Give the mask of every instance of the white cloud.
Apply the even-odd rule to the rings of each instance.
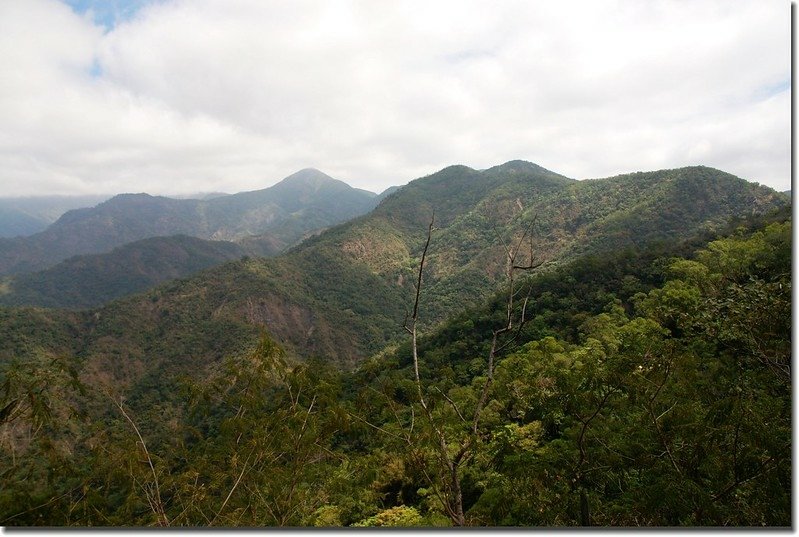
[[[785,88],[790,76],[790,4],[783,1],[710,0],[645,2],[604,0],[573,3],[516,1],[402,2],[345,1],[181,0],[152,2],[108,31],[55,0],[0,1],[0,195],[48,193],[147,191],[152,193],[260,189],[301,168],[312,165],[354,185],[378,191],[458,162],[480,168],[520,157],[567,175],[580,178],[703,163],[783,190],[790,186],[790,97]]]

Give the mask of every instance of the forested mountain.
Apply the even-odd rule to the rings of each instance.
[[[7,277],[0,287],[0,305],[33,305],[47,307],[89,308],[99,306],[114,299],[150,288],[164,281],[187,276],[227,261],[240,258],[248,253],[240,245],[225,241],[210,241],[182,235],[166,237],[155,237],[129,243],[105,254],[75,256],[43,271]]]
[[[313,237],[278,259],[251,259],[225,265],[194,279],[178,282],[126,303],[126,316],[133,319],[146,302],[171,313],[190,311],[201,319],[218,318],[223,311],[227,321],[251,330],[262,325],[288,349],[305,356],[317,354],[347,365],[379,350],[402,333],[401,325],[413,293],[414,275],[430,218],[435,211],[435,223],[425,279],[428,298],[422,318],[431,324],[480,301],[503,276],[503,242],[511,244],[532,221],[535,257],[552,264],[574,258],[600,243],[606,252],[718,228],[730,217],[781,206],[784,202],[774,192],[706,167],[647,173],[643,185],[637,175],[587,182],[573,181],[528,163],[515,162],[480,172],[463,167],[452,167],[413,182],[388,198],[370,214]],[[679,185],[689,186],[707,180],[712,187],[710,198],[680,195]],[[591,236],[585,231],[588,227],[598,230]],[[638,218],[648,210],[648,219]],[[605,182],[609,189],[597,188]]]
[[[279,257],[240,259],[85,312],[0,307],[0,365],[4,385],[0,407],[8,485],[0,495],[0,524],[159,525],[786,525],[790,524],[790,208],[782,195],[711,168],[693,167],[577,182],[530,163],[515,161],[482,171],[455,165],[393,191],[370,213],[311,237]],[[415,286],[424,253],[419,308],[414,307]],[[416,354],[404,326],[419,335]]]
[[[780,195],[712,169],[698,168],[634,174],[606,179],[576,182],[520,160],[480,172],[456,165],[410,185],[395,196],[393,188],[378,196],[390,198],[363,221],[354,222],[302,247],[289,263],[305,283],[298,300],[300,309],[328,294],[327,301],[337,306],[340,292],[331,289],[351,288],[348,278],[379,276],[376,292],[397,304],[398,296],[391,294],[409,285],[413,251],[435,209],[437,230],[431,252],[432,285],[430,291],[436,295],[431,318],[438,319],[490,289],[500,269],[502,244],[534,217],[537,257],[550,262],[611,248],[636,245],[680,235],[702,226],[711,228],[735,213],[756,212],[779,205]],[[248,256],[270,256],[315,228],[323,228],[326,221],[339,220],[359,211],[357,204],[339,203],[328,211],[319,211],[320,196],[341,201],[354,190],[313,170],[305,170],[266,190],[217,198],[204,209],[204,222],[214,222],[215,235],[234,237],[258,230],[258,218],[241,215],[272,214],[262,207],[279,206],[291,214],[270,224],[270,231],[260,235],[244,235],[236,239]],[[114,252],[106,262],[116,266],[113,279],[99,277],[105,282],[118,281],[120,285],[97,295],[78,282],[96,279],[98,264],[68,263],[48,271],[7,280],[1,303],[78,308],[102,304],[107,299],[146,289],[157,281],[143,278],[132,264],[129,285],[124,280],[124,257],[113,261]],[[146,219],[147,209],[138,210],[132,224],[124,226],[125,237],[158,232],[158,214],[169,212],[160,207]],[[169,220],[163,229],[177,229],[197,234],[191,209],[180,219]],[[167,272],[176,277],[191,274],[190,267],[209,266],[201,259],[183,262],[187,270]],[[318,303],[322,325],[339,314]],[[142,195],[145,207],[152,207],[154,200],[168,205],[176,201]],[[340,282],[316,274],[335,270],[345,279]],[[81,226],[94,221],[96,215],[78,219]],[[322,352],[341,345],[323,341]],[[111,220],[118,226],[127,221],[117,214]],[[359,296],[349,298],[358,312]],[[144,232],[135,223],[147,222],[148,231]],[[350,334],[347,340],[361,341],[364,337]],[[397,323],[379,323],[388,330]],[[154,263],[169,266],[169,258]],[[342,352],[350,352],[351,344],[345,344]],[[119,238],[122,234],[115,232],[106,236]],[[365,269],[371,274],[355,276]]]
[[[762,221],[739,221],[732,235],[698,248],[701,237],[583,258],[523,281],[518,290],[532,299],[509,310],[506,288],[478,307],[460,313],[418,340],[419,374],[415,376],[410,341],[367,360],[351,373],[335,369],[322,358],[292,364],[266,335],[251,338],[243,350],[167,388],[177,372],[165,361],[145,375],[148,382],[126,383],[154,364],[139,353],[119,354],[108,348],[104,361],[78,350],[88,341],[80,328],[92,314],[2,309],[2,354],[20,357],[3,363],[4,488],[0,494],[0,522],[6,525],[317,526],[448,526],[452,524],[534,526],[789,526],[791,522],[790,285],[791,229],[788,210]],[[505,349],[492,355],[492,341],[508,315],[528,321],[500,338]],[[199,326],[188,345],[198,348],[231,335],[222,330],[207,336]],[[130,337],[135,327],[116,324],[116,337]]]
[[[259,242],[261,255],[273,255],[300,240],[304,235],[367,212],[377,204],[375,194],[351,187],[316,170],[305,169],[266,189],[203,200],[166,198],[140,194],[121,194],[95,207],[69,211],[44,231],[31,236],[0,240],[0,274],[16,274],[42,270],[75,255],[107,252],[118,246],[144,238],[181,234],[215,240],[228,240],[255,235],[264,235]]]
[[[6,238],[31,235],[44,230],[66,212],[73,209],[93,206],[109,198],[111,196],[90,195],[88,196],[47,196],[4,198],[0,198],[0,238]]]

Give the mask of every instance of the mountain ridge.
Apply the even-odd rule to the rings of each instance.
[[[353,188],[316,170],[313,189],[307,189],[307,181],[280,182],[269,188],[203,200],[171,198],[140,193],[120,194],[92,208],[75,209],[67,212],[45,230],[32,236],[0,240],[0,275],[32,272],[50,267],[70,256],[105,252],[124,244],[149,237],[184,234],[206,239],[232,240],[252,235],[271,234],[271,239],[262,241],[267,245],[261,253],[273,255],[300,240],[308,233],[368,212],[377,202],[377,195]]]
[[[709,230],[737,214],[754,199],[762,200],[761,210],[786,204],[774,191],[737,179],[740,189],[715,189],[712,195],[724,197],[710,205],[711,215],[685,214],[673,188],[646,188],[650,184],[679,185],[681,175],[695,176],[699,184],[714,177],[726,185],[733,176],[707,168],[650,171],[645,185],[635,173],[591,182],[575,181],[551,172],[531,169],[523,173],[504,173],[500,170],[479,172],[463,167],[450,167],[409,183],[369,213],[333,227],[274,258],[252,258],[229,262],[193,277],[164,284],[148,292],[122,299],[97,310],[103,318],[126,317],[139,333],[156,342],[163,330],[180,332],[208,323],[208,330],[216,334],[225,325],[231,333],[252,334],[265,328],[292,352],[302,356],[326,356],[340,364],[351,365],[400,337],[403,314],[413,295],[413,285],[426,230],[435,208],[436,225],[429,250],[424,292],[423,321],[429,325],[478,302],[502,280],[503,254],[500,237],[507,241],[518,236],[519,229],[535,219],[535,254],[548,265],[569,261],[591,250],[591,241],[599,241],[606,252]],[[459,190],[456,197],[440,187],[453,184],[473,184],[472,191]],[[176,356],[188,350],[176,345],[158,351]],[[634,226],[642,226],[640,238],[630,234]],[[691,194],[690,198],[701,208],[702,198]],[[477,181],[481,173],[486,181]],[[159,326],[150,325],[159,318]]]
[[[433,236],[430,267],[439,283],[428,289],[436,298],[432,314],[435,319],[477,290],[490,288],[501,270],[496,260],[502,258],[497,226],[508,234],[513,219],[536,217],[541,259],[552,262],[561,257],[573,257],[623,244],[635,246],[681,233],[686,223],[704,218],[703,226],[719,225],[724,218],[749,206],[752,211],[762,211],[775,201],[762,193],[769,191],[719,170],[700,166],[632,173],[606,178],[576,181],[529,162],[514,160],[480,171],[458,164],[412,181],[381,199],[372,212],[326,231],[303,234],[306,241],[287,251],[298,264],[325,270],[315,244],[332,252],[328,268],[341,263],[357,265],[341,272],[354,274],[362,269],[388,283],[400,281],[404,285],[413,280],[413,257],[417,255],[422,233],[435,213],[436,228],[446,228],[448,237]],[[269,233],[240,239],[236,258],[245,255],[263,256],[281,247]],[[311,188],[324,183],[340,188],[351,188],[313,168],[304,169],[281,181],[287,184],[300,183]],[[47,284],[44,275],[19,278],[18,288],[33,297]],[[142,193],[121,195],[123,199],[147,205],[167,199]],[[63,307],[84,307],[98,303],[88,299],[60,303],[52,294],[45,304]],[[25,303],[14,295],[14,280],[6,281],[2,303]],[[728,211],[719,200],[731,199],[733,193],[738,201]],[[288,217],[289,222],[310,217],[302,210]],[[468,281],[470,292],[457,292],[460,280]],[[85,209],[64,218],[85,219]],[[330,290],[313,290],[313,284],[305,293],[330,294]],[[664,217],[652,220],[650,216],[660,211]],[[72,272],[68,262],[61,269]],[[176,274],[181,277],[189,276],[189,271]],[[767,200],[758,208],[758,199]]]
[[[31,306],[78,309],[98,307],[105,303],[129,294],[143,291],[165,281],[188,276],[226,261],[240,258],[250,253],[237,244],[224,241],[209,241],[186,235],[176,235],[167,237],[153,237],[122,245],[107,253],[78,255],[67,259],[54,266],[39,272],[28,273],[0,280],[0,304],[7,306]]]
[[[111,197],[102,195],[80,195],[68,196],[48,195],[46,196],[28,196],[0,198],[0,238],[10,238],[22,236],[28,236],[42,231],[55,221],[68,210],[95,205]]]

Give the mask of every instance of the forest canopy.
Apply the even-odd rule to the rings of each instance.
[[[497,359],[488,383],[486,363],[493,335],[507,314],[504,291],[419,336],[417,378],[414,374],[410,341],[385,350],[348,372],[319,357],[296,362],[266,332],[244,352],[228,356],[201,379],[187,376],[171,388],[155,375],[126,395],[100,379],[91,385],[78,375],[79,357],[29,345],[26,359],[3,362],[0,392],[1,467],[0,524],[10,526],[449,526],[455,524],[498,526],[790,526],[791,516],[791,222],[782,218],[740,228],[691,252],[658,246],[582,258],[549,272],[527,276],[519,284],[530,297],[526,323]],[[442,457],[442,435],[453,449],[467,445],[455,468],[464,518],[453,517],[453,451]]]

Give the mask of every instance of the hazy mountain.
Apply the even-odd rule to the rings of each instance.
[[[177,195],[171,195],[166,197],[177,199],[193,199],[206,200],[230,195],[229,193],[217,192],[200,192],[196,193]]]
[[[209,223],[210,238],[230,240],[248,236],[258,235],[267,232],[281,241],[284,247],[294,243],[306,233],[344,221],[369,211],[377,204],[377,197],[374,193],[354,188],[315,169],[305,169],[291,175],[268,189],[241,193],[214,199],[205,204],[204,215]]]
[[[11,237],[32,235],[45,229],[67,211],[74,209],[93,206],[109,198],[110,196],[92,195],[88,196],[45,196],[0,198],[0,237]]]
[[[106,252],[117,246],[150,237],[183,234],[201,238],[231,240],[253,235],[263,235],[261,255],[273,255],[302,239],[306,234],[367,212],[377,204],[376,194],[351,187],[316,170],[308,169],[297,173],[266,189],[203,200],[177,199],[139,194],[121,194],[92,208],[69,211],[44,231],[28,237],[0,240],[0,274],[15,274],[42,270],[74,255]]]
[[[210,241],[182,235],[166,237],[155,237],[133,242],[117,248],[109,253],[77,256],[68,259],[44,271],[7,277],[0,287],[0,305],[32,305],[48,307],[87,308],[98,306],[125,295],[145,290],[167,280],[188,276],[201,270],[246,255],[244,249],[234,243],[222,241]]]
[[[31,235],[44,229],[51,223],[43,219],[33,216],[13,207],[0,207],[0,237],[11,237]]]

